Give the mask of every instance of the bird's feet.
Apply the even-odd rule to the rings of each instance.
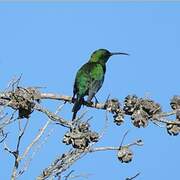
[[[76,103],[75,102],[76,99],[74,94],[71,101],[72,103]]]
[[[90,100],[85,101],[87,102],[83,101],[85,102],[86,105],[86,103],[91,106],[93,106],[93,104],[94,104],[96,108],[98,103],[99,103],[98,99],[94,96],[95,101],[94,102]]]

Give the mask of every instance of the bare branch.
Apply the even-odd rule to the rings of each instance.
[[[18,140],[16,148],[16,150],[14,151],[9,150],[9,147],[8,149],[6,145],[5,150],[6,150],[10,153],[14,155],[15,160],[13,170],[11,177],[12,180],[15,180],[17,175],[17,171],[19,164],[19,148],[21,141],[22,138],[26,130],[28,125],[29,119],[27,119],[24,127],[22,131],[19,132]]]
[[[142,140],[138,140],[134,141],[134,142],[123,146],[117,147],[110,146],[102,147],[91,148],[87,151],[91,152],[104,151],[109,151],[109,150],[111,151],[114,150],[112,151],[116,150],[114,151],[118,150],[116,151],[120,150],[120,147],[128,147],[136,145],[138,146],[142,146],[143,145]]]
[[[2,117],[3,121],[4,122],[0,123],[0,129],[2,129],[6,126],[16,121],[17,119],[16,117],[14,120],[14,116],[16,112],[15,110],[10,117],[4,117],[6,116]]]
[[[1,144],[7,137],[8,133],[4,133],[2,129],[1,132],[0,131],[2,138],[0,141]]]
[[[19,157],[19,160],[21,160],[25,158],[34,144],[37,143],[37,142],[43,134],[46,129],[50,123],[51,121],[52,120],[48,120],[45,124],[39,131],[39,132],[33,140],[28,146],[25,150],[23,154],[21,154],[23,155]]]
[[[123,136],[122,140],[121,141],[121,145],[120,143],[119,150],[121,148],[126,137],[129,132],[129,130],[127,130]]]
[[[85,150],[77,149],[73,149],[68,152],[64,154],[59,156],[48,168],[44,169],[41,175],[36,178],[38,180],[44,180],[53,175],[58,175],[65,171],[73,164],[83,155],[84,151]]]
[[[41,93],[41,99],[46,99],[59,100],[71,103],[73,103],[72,101],[72,97],[70,96],[62,95],[51,93]],[[85,101],[84,100],[83,105],[87,105],[85,106],[90,107],[98,109],[105,109],[105,103],[88,103]]]
[[[106,110],[105,117],[105,121],[104,126],[101,133],[100,134],[99,139],[101,139],[105,134],[108,128],[108,115]]]
[[[50,131],[45,138],[36,148],[33,152],[31,156],[25,161],[22,169],[18,171],[20,172],[17,174],[21,175],[28,170],[28,168],[35,155],[47,141],[49,136],[53,133],[54,129],[51,129]],[[24,157],[25,159],[25,156]]]
[[[68,128],[72,128],[72,122],[70,121],[65,120],[54,113],[49,111],[49,110],[44,108],[38,104],[36,103],[35,107],[33,108],[36,110],[46,114],[52,121],[56,121],[57,123],[63,126]]]
[[[93,152],[102,151],[109,151],[110,149],[110,151],[114,150],[112,151],[116,150],[114,151],[119,150],[119,147],[108,146],[106,147],[98,147],[90,149],[89,148],[89,152]]]
[[[143,146],[144,145],[142,140],[140,139],[137,140],[132,143],[126,145],[124,145],[128,147],[136,145],[139,146]]]

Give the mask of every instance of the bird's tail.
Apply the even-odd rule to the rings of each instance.
[[[72,109],[73,115],[72,119],[73,121],[76,117],[77,112],[79,111],[83,102],[83,98],[77,98],[74,103],[74,105]]]

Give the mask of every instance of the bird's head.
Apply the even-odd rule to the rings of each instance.
[[[105,64],[111,56],[116,55],[130,55],[126,53],[116,52],[109,52],[108,50],[104,49],[99,49],[93,52],[89,61],[92,62],[99,62]]]

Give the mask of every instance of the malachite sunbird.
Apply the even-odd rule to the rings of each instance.
[[[74,81],[73,95],[74,105],[72,110],[73,114],[72,120],[76,119],[76,115],[80,108],[83,103],[84,99],[85,96],[89,96],[87,98],[87,102],[90,103],[93,97],[95,97],[96,94],[100,88],[101,88],[104,81],[104,79],[106,71],[106,64],[109,58],[114,55],[128,55],[127,53],[117,52],[109,52],[108,50],[104,49],[99,49],[95,51],[94,51],[91,56],[88,62],[83,65],[78,71],[76,75],[75,82]]]

